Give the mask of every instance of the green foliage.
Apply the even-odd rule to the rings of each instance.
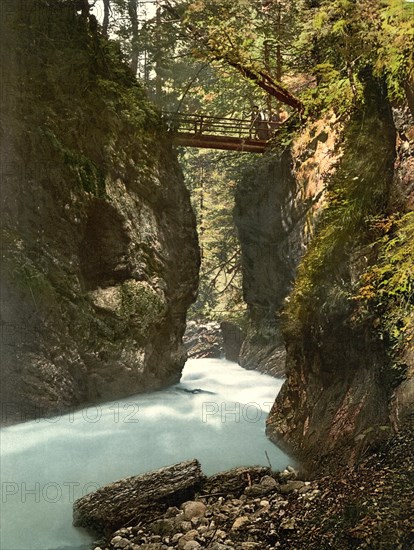
[[[414,31],[413,3],[400,0],[362,0],[357,2],[349,0],[323,0],[316,2],[299,1],[294,3],[285,1],[271,2],[236,0],[199,0],[195,2],[171,0],[161,5],[158,11],[146,16],[136,1],[112,0],[112,18],[110,30],[119,36],[123,51],[132,60],[134,47],[143,67],[139,72],[151,96],[159,105],[168,110],[180,109],[188,112],[206,111],[210,114],[238,114],[249,111],[254,103],[273,111],[280,107],[255,84],[244,80],[231,64],[238,63],[258,72],[263,71],[277,81],[284,80],[295,94],[300,93],[305,106],[305,116],[319,116],[321,112],[333,108],[338,114],[349,114],[363,99],[363,85],[359,74],[369,66],[378,77],[386,79],[390,98],[401,99],[404,94],[404,87],[413,71]],[[138,16],[138,34],[130,5]]]
[[[359,286],[353,298],[356,304],[354,319],[358,321],[370,318],[376,330],[386,342],[397,374],[401,374],[404,370],[404,365],[400,365],[400,354],[412,340],[414,327],[414,211],[400,216],[395,215],[387,218],[373,218],[372,223],[372,230],[379,236],[371,246],[375,252],[377,257],[375,264],[370,266],[361,276]]]
[[[142,339],[148,336],[148,331],[153,325],[157,323],[165,312],[165,304],[157,293],[148,285],[134,281],[126,281],[121,286],[121,310],[122,318],[126,319],[126,323],[125,330],[133,329],[136,337]]]
[[[169,1],[147,12],[145,7],[138,7],[139,33],[135,30],[129,6],[133,2],[125,0],[112,0],[112,14],[110,30],[119,37],[123,50],[132,62],[134,41],[138,53],[139,63],[138,75],[143,81],[151,97],[158,105],[167,110],[179,110],[192,112],[208,109],[209,114],[238,114],[250,111],[253,104],[258,104],[269,109],[276,109],[276,104],[256,84],[240,77],[240,73],[231,67],[231,61],[243,64],[255,71],[263,70],[277,80],[281,80],[282,72],[288,72],[291,65],[290,43],[297,32],[298,6],[294,3],[284,1],[268,3],[265,7],[260,0],[248,1],[242,0],[221,2],[202,0],[195,2]]]
[[[413,74],[414,68],[414,3],[398,0],[383,0],[380,13],[381,25],[378,34],[378,44],[377,57],[375,61],[375,70],[378,75],[384,75],[387,81],[390,98],[398,100],[405,98],[404,90],[407,82]]]
[[[242,78],[234,63],[248,68],[256,74],[263,72],[276,81],[288,83],[288,87],[305,105],[304,116],[318,116],[327,110],[333,109],[340,115],[348,115],[363,99],[363,84],[359,74],[369,66],[377,77],[386,79],[390,97],[400,99],[404,93],[404,87],[413,70],[414,32],[413,3],[397,0],[362,0],[358,2],[343,0],[312,2],[301,0],[295,3],[284,1],[272,2],[233,0],[168,1],[150,15],[135,10],[144,22],[138,23],[139,33],[135,28],[130,6],[138,2],[123,0],[112,0],[113,12],[111,30],[119,36],[124,53],[132,60],[134,47],[143,67],[139,72],[152,99],[165,109],[239,116],[250,111],[252,105],[257,104],[270,112],[280,109],[280,105],[256,84]]]
[[[148,175],[154,162],[148,154],[144,163],[142,153],[153,148],[161,122],[159,116],[146,98],[143,88],[139,86],[124,61],[118,45],[107,40],[86,27],[84,21],[69,10],[65,11],[42,9],[39,3],[39,9],[22,11],[21,16],[25,29],[19,47],[19,54],[28,60],[25,81],[30,82],[30,87],[21,83],[20,89],[21,95],[18,107],[21,111],[19,119],[25,121],[25,142],[33,150],[42,150],[41,162],[55,166],[59,163],[64,173],[86,192],[99,197],[105,196],[105,180],[109,175],[124,176],[127,181],[145,170]]]
[[[315,118],[323,116],[326,113],[333,110],[338,116],[343,117],[350,114],[354,108],[357,102],[360,102],[363,94],[363,87],[359,80],[352,87],[348,77],[344,77],[328,63],[316,65],[314,69],[314,74],[320,82],[316,88],[310,88],[304,92],[302,97],[305,105],[305,111],[304,116]]]
[[[399,0],[386,0],[379,2],[375,0],[364,0],[356,2],[344,0],[323,0],[313,7],[302,12],[302,32],[297,43],[298,50],[302,52],[299,64],[299,69],[310,71],[316,79],[316,87],[310,91],[306,91],[304,99],[309,113],[317,116],[326,109],[333,108],[340,114],[350,112],[352,108],[363,100],[361,74],[369,66],[377,77],[387,80],[389,97],[393,99],[401,99],[404,95],[404,87],[409,78],[414,66],[414,13],[413,4]]]
[[[75,177],[80,187],[85,191],[97,197],[103,197],[105,194],[105,179],[103,171],[93,162],[87,157],[83,155],[76,150],[71,150],[64,146],[54,134],[48,130],[44,130],[40,129],[40,133],[47,137],[54,148],[60,155],[63,159],[64,164],[68,166]]]

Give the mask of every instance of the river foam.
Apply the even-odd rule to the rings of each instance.
[[[231,362],[215,359],[188,360],[180,384],[167,389],[75,411],[49,419],[42,418],[1,429],[1,524],[0,547],[9,550],[27,550],[88,549],[92,539],[87,533],[71,525],[72,507],[73,501],[103,484],[192,458],[198,458],[207,476],[240,465],[267,465],[267,454],[274,469],[283,469],[289,462],[289,458],[265,438],[265,419],[283,381],[252,371],[248,371]]]

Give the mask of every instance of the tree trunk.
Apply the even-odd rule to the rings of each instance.
[[[266,71],[270,74],[271,72],[271,67],[270,58],[271,50],[269,42],[266,40],[264,44],[264,59]],[[266,98],[267,108],[269,120],[272,115],[273,108],[272,101],[272,96],[267,94]]]
[[[276,82],[267,74],[263,72],[247,66],[237,61],[230,59],[225,56],[220,56],[215,59],[222,59],[228,63],[231,66],[236,69],[246,78],[253,81],[261,88],[284,104],[288,105],[301,113],[304,107],[302,102],[285,88]]]
[[[131,24],[131,49],[132,47],[130,65],[132,71],[135,76],[138,70],[139,52],[138,39],[139,41],[139,33],[138,10],[138,0],[128,0],[128,12]]]
[[[200,487],[205,478],[197,460],[191,460],[138,476],[123,479],[102,487],[95,491],[75,501],[73,508],[73,524],[77,527],[84,527],[96,533],[101,534],[114,531],[125,525],[132,525],[163,513],[171,506],[177,506],[194,497],[195,493]]]
[[[81,12],[82,17],[86,19],[87,19],[89,15],[90,9],[89,1],[87,0],[77,0],[76,5],[76,9]]]
[[[103,28],[103,35],[108,36],[109,19],[110,9],[110,0],[103,0],[104,9]]]
[[[276,81],[281,84],[282,78],[282,70],[283,70],[282,66],[283,60],[282,61],[281,40],[281,34],[282,30],[281,21],[281,7],[279,4],[278,8],[277,21],[277,31],[278,41],[276,49]]]
[[[162,53],[161,38],[160,34],[161,32],[161,7],[157,1],[156,16],[156,42],[155,65],[155,72],[156,76],[155,85],[155,98],[158,104],[161,105],[162,89],[161,64]]]

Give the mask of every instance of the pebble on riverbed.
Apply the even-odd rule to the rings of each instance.
[[[150,522],[141,522],[134,526],[120,529],[113,534],[109,544],[101,550],[115,550],[119,549],[132,550],[196,550],[200,548],[209,548],[209,550],[265,550],[277,547],[278,541],[285,532],[296,529],[296,520],[285,515],[290,499],[318,498],[319,494],[317,483],[298,480],[294,469],[290,468],[279,474],[273,473],[264,468],[250,469],[235,469],[235,470],[209,478],[198,496],[193,500],[184,502],[180,507],[170,507],[157,520]],[[222,493],[223,486],[234,488],[232,492]],[[204,487],[209,488],[206,495]]]

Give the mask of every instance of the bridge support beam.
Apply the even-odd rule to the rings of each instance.
[[[266,149],[268,145],[267,141],[223,136],[219,136],[203,134],[196,134],[179,132],[174,135],[174,144],[190,147],[204,148],[255,153],[263,153]]]

